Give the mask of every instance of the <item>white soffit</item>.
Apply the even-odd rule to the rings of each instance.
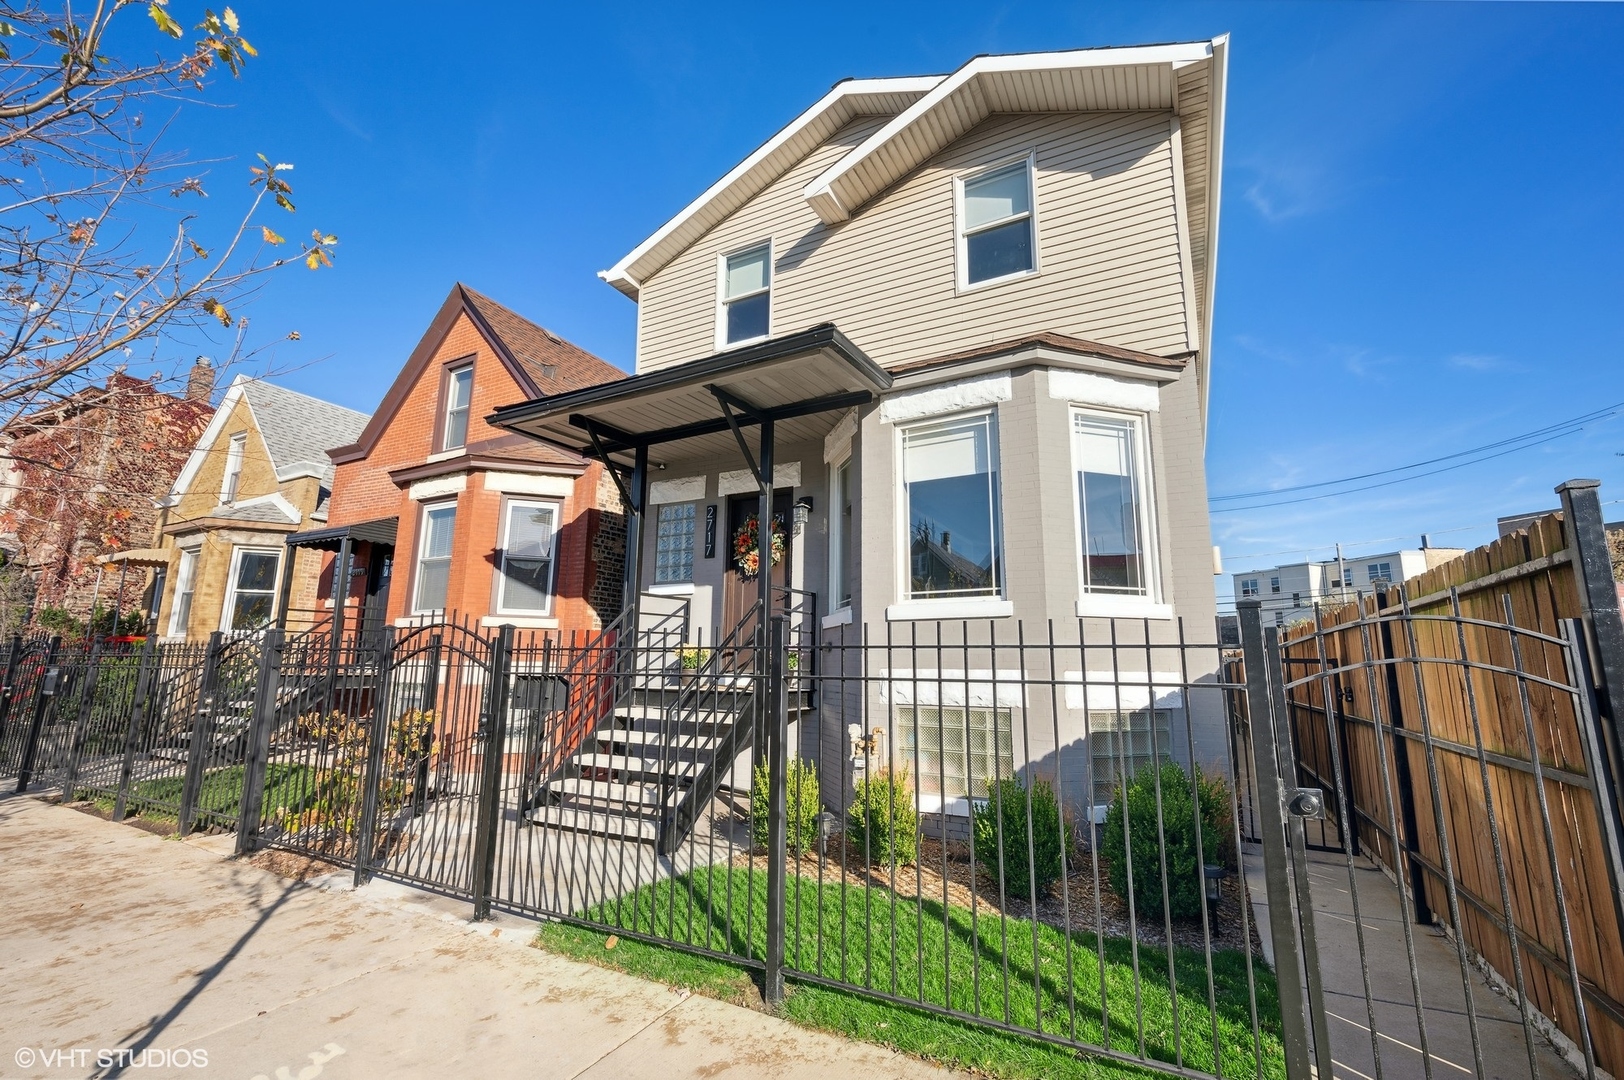
[[[1178,68],[1212,59],[1214,44],[1206,42],[978,57],[945,79],[811,182],[802,194],[826,225],[844,221],[870,199],[996,112],[1136,110],[1172,111],[1176,108]]]
[[[1050,369],[1048,375],[1050,397],[1077,404],[1113,407],[1142,412],[1158,411],[1159,407],[1159,389],[1155,383],[1081,371]]]
[[[908,107],[945,78],[938,76],[846,80],[833,87],[828,93],[746,158],[615,265],[597,276],[635,300],[643,282],[698,238],[762,190],[858,115],[893,115]]]

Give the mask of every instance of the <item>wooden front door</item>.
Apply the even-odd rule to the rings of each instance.
[[[759,580],[755,577],[745,577],[739,568],[734,539],[745,522],[759,511],[760,500],[757,494],[731,496],[728,500],[724,538],[726,565],[722,611],[723,623],[717,630],[725,638],[759,596]],[[774,492],[773,515],[784,526],[785,544],[783,559],[771,569],[773,586],[789,586],[793,538],[793,490],[781,489]]]

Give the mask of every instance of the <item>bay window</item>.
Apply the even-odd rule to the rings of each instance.
[[[1079,524],[1079,548],[1083,592],[1123,596],[1152,597],[1154,590],[1150,519],[1147,500],[1145,439],[1142,418],[1074,410],[1072,436]]]
[[[551,610],[553,595],[554,548],[558,513],[557,503],[511,500],[505,506],[498,604],[499,612],[546,616]]]
[[[906,427],[902,432],[903,498],[906,527],[907,599],[998,597],[1001,591],[1002,567],[996,428],[991,412]]]
[[[233,552],[221,629],[229,632],[254,630],[269,624],[274,614],[275,593],[281,552],[276,549],[237,548]]]
[[[443,611],[446,606],[457,508],[455,501],[423,507],[418,552],[413,609],[417,612]],[[341,590],[335,586],[335,601],[341,596]]]

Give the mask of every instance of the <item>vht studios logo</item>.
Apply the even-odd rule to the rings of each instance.
[[[66,1048],[22,1047],[15,1052],[14,1061],[19,1068],[82,1069],[93,1066],[104,1069],[174,1069],[207,1068],[208,1054],[205,1048],[145,1048],[141,1049],[72,1047]]]

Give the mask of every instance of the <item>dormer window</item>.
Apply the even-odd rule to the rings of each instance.
[[[1034,273],[1037,267],[1032,184],[1033,160],[1029,157],[964,177],[959,180],[959,221],[958,260],[960,287],[970,287]]]
[[[473,378],[472,364],[448,370],[444,390],[444,410],[440,451],[460,449],[466,445]]]
[[[719,271],[719,303],[716,347],[720,350],[768,337],[770,321],[771,244],[767,243],[721,257]]]
[[[220,493],[220,501],[222,505],[230,505],[235,502],[239,491],[247,436],[246,433],[237,433],[230,437]]]

